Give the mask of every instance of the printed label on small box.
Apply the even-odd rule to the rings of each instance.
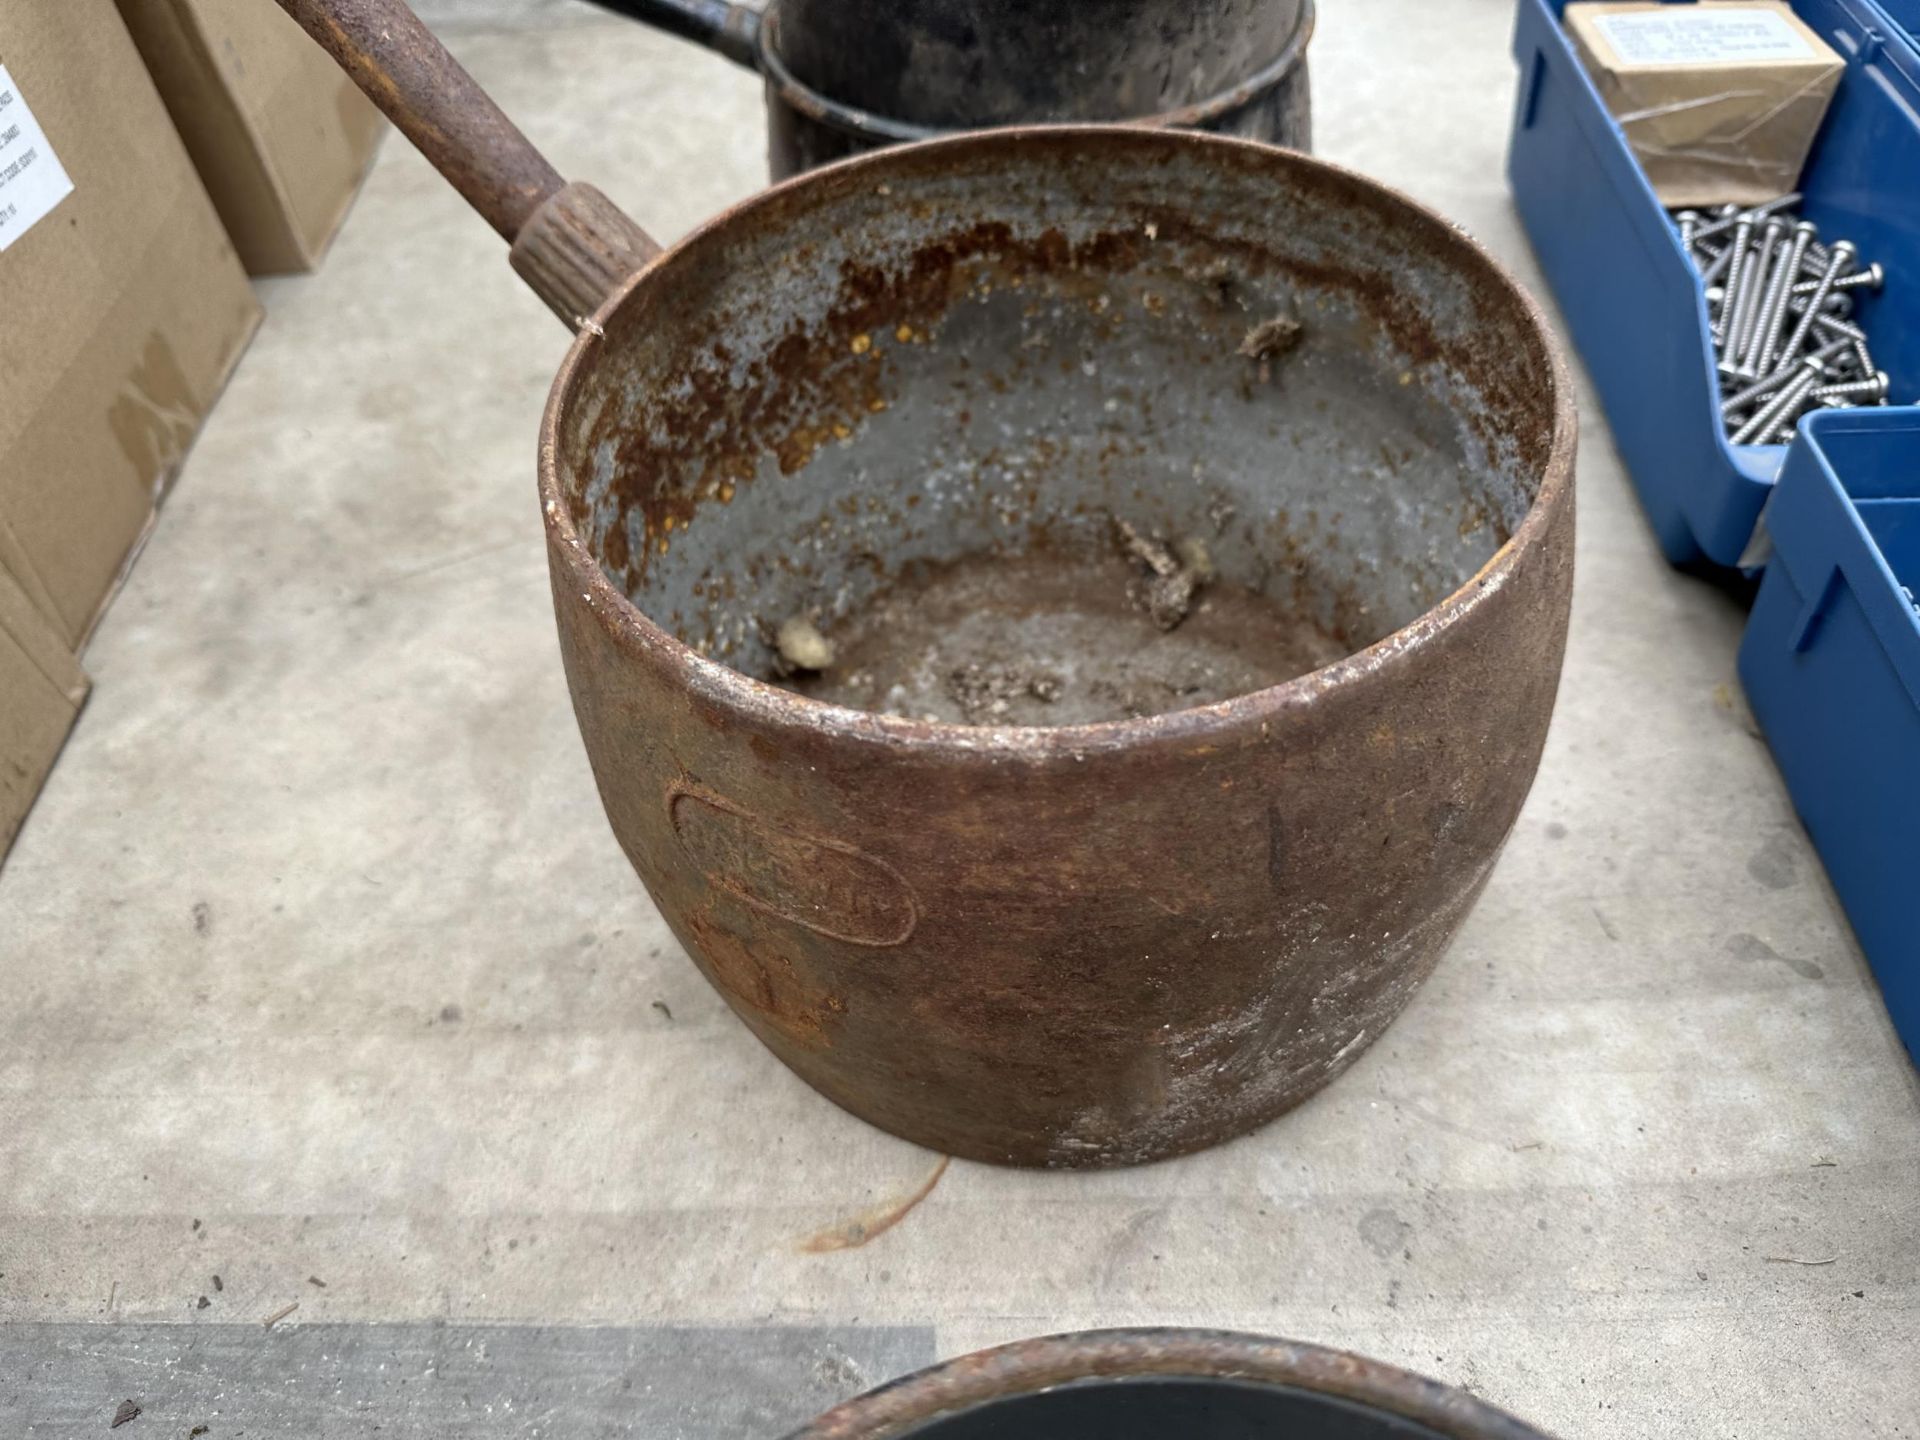
[[[5,66],[0,64],[0,253],[72,193],[74,186]]]
[[[1738,64],[1805,60],[1815,56],[1815,50],[1784,16],[1772,11],[1717,4],[1665,6],[1662,12],[1641,12],[1595,16],[1593,22],[1624,66]]]

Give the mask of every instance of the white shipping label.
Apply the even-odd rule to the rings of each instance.
[[[0,252],[4,250],[72,192],[74,186],[4,65],[0,65]]]
[[[1817,55],[1807,40],[1783,15],[1771,10],[1744,8],[1716,2],[1664,6],[1662,10],[1595,16],[1592,21],[1625,66],[1741,64],[1804,60]]]

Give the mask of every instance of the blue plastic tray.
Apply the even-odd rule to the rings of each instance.
[[[1578,348],[1599,390],[1618,446],[1667,557],[1676,564],[1706,558],[1725,566],[1738,563],[1782,463],[1785,446],[1730,447],[1721,428],[1705,302],[1693,266],[1558,21],[1566,0],[1519,0],[1515,43],[1520,79],[1508,170],[1517,207]],[[1831,237],[1851,239],[1889,272],[1883,295],[1855,294],[1877,363],[1892,376],[1897,399],[1920,395],[1920,56],[1910,38],[1920,27],[1920,0],[1888,0],[1885,11],[1868,0],[1793,0],[1796,10],[1848,63],[1802,179],[1803,213]]]
[[[1888,408],[1820,412],[1801,423],[1764,520],[1773,546],[1739,654],[1740,677],[1797,807],[1877,976],[1896,1027],[1916,1060],[1920,1060],[1920,748],[1920,615],[1901,587],[1920,595],[1920,411]]]

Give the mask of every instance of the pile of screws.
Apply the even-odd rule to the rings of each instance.
[[[1802,197],[1792,193],[1749,209],[1726,205],[1710,215],[1682,209],[1672,217],[1705,285],[1721,387],[1721,414],[1731,443],[1741,445],[1780,444],[1790,440],[1800,417],[1818,408],[1887,404],[1889,378],[1875,367],[1864,330],[1852,321],[1854,290],[1878,291],[1885,277],[1878,263],[1860,267],[1857,248],[1845,239],[1823,244],[1814,225],[1791,214]]]

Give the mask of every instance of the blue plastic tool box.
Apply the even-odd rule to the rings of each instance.
[[[1740,677],[1795,803],[1878,978],[1891,1016],[1912,1055],[1920,1062],[1920,612],[1911,596],[1920,594],[1920,411],[1906,407],[1819,411],[1802,421],[1764,518],[1773,547],[1740,650]]]
[[[1721,428],[1706,305],[1696,272],[1559,22],[1566,0],[1519,0],[1514,50],[1521,72],[1508,162],[1512,190],[1524,225],[1607,412],[1618,446],[1668,558],[1676,564],[1705,558],[1723,565],[1738,564],[1786,454],[1786,446],[1729,446]],[[1920,399],[1920,48],[1920,0],[1793,0],[1794,10],[1846,60],[1846,68],[1802,178],[1803,214],[1829,238],[1849,238],[1888,272],[1883,294],[1854,293],[1878,366],[1890,374],[1896,400]]]

